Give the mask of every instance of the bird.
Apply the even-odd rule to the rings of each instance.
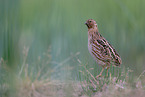
[[[98,30],[98,26],[95,20],[91,19],[88,19],[85,23],[86,27],[87,25],[88,31],[88,48],[89,52],[98,65],[102,66],[102,69],[99,75],[96,76],[96,78],[101,77],[104,70],[105,69],[107,69],[107,77],[108,75],[108,68],[109,70],[111,63],[114,66],[119,66],[119,68],[121,63],[122,65],[122,61],[120,56],[112,45],[100,34]]]

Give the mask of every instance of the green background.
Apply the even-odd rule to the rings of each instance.
[[[121,68],[129,68],[133,70],[133,75],[138,76],[145,68],[145,26],[145,1],[143,0],[1,0],[0,3],[0,57],[4,58],[7,62],[8,67],[10,67],[12,73],[14,72],[22,66],[23,58],[23,54],[22,54],[24,46],[29,48],[28,56],[25,63],[29,64],[29,71],[31,72],[36,71],[39,66],[41,67],[41,62],[37,66],[38,62],[37,61],[39,56],[43,59],[47,60],[47,57],[43,58],[43,54],[50,48],[51,50],[50,54],[52,63],[46,65],[43,74],[50,69],[55,68],[57,70],[50,75],[51,79],[57,79],[64,80],[68,79],[73,80],[78,78],[79,64],[78,59],[85,65],[86,63],[90,67],[94,67],[94,73],[100,71],[101,69],[92,58],[88,51],[87,44],[87,28],[84,23],[85,23],[87,19],[93,19],[97,22],[99,31],[114,47],[120,55],[122,59],[122,63]],[[70,57],[77,53],[78,51],[80,54],[74,57]]]

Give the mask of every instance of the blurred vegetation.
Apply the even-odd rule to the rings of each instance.
[[[90,0],[92,1],[86,0],[31,0],[1,0],[0,3],[0,58],[3,58],[6,62],[8,70],[9,71],[5,71],[0,65],[0,84],[5,83],[11,79],[10,84],[16,84],[15,79],[16,75],[19,71],[23,64],[29,64],[29,69],[27,70],[34,73],[42,66],[43,62],[45,65],[42,75],[44,75],[46,71],[56,68],[56,72],[50,73],[49,76],[51,80],[58,79],[62,81],[71,80],[75,80],[80,78],[79,73],[80,68],[77,59],[81,60],[82,64],[88,64],[88,68],[94,68],[93,72],[95,76],[95,74],[101,71],[101,67],[97,65],[95,61],[92,58],[88,51],[87,44],[87,28],[84,24],[86,20],[91,18],[96,20],[99,28],[99,32],[112,44],[121,56],[123,63],[121,68],[128,68],[133,70],[132,77],[137,78],[145,69],[145,42],[145,19],[145,15],[144,11],[145,7],[145,0]],[[50,54],[52,58],[44,56],[48,49],[51,50]],[[23,51],[26,47],[28,50],[27,56],[25,59]],[[42,61],[38,62],[40,58],[44,60],[52,60],[49,64]],[[112,69],[109,70],[113,73]]]

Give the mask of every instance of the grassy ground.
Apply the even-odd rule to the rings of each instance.
[[[44,63],[38,70],[33,70],[31,66],[27,63],[26,59],[28,54],[29,49],[28,48],[24,48],[23,55],[24,55],[23,60],[23,62],[20,69],[19,67],[13,75],[12,73],[13,80],[15,84],[13,86],[11,81],[2,81],[2,78],[1,80],[0,89],[0,93],[1,97],[107,97],[134,97],[138,96],[139,97],[143,97],[145,94],[145,77],[144,79],[145,70],[137,77],[132,78],[131,76],[132,70],[128,69],[120,69],[112,67],[110,68],[114,70],[115,71],[111,71],[110,70],[108,78],[107,76],[103,76],[99,78],[95,78],[95,74],[91,72],[95,69],[91,68],[88,68],[87,65],[81,64],[81,62],[78,58],[77,61],[80,63],[78,72],[79,76],[77,80],[70,80],[64,81],[51,79],[50,74],[55,73],[57,67],[52,68],[54,69],[46,68],[48,72],[43,73],[46,64],[52,64],[50,52],[50,48],[44,55],[48,59],[50,60],[46,60],[39,58],[38,60]],[[4,71],[0,73],[1,77],[10,75],[10,68],[7,67],[7,62],[5,62],[2,58],[0,62],[1,70],[3,70]],[[65,61],[72,59],[72,56]],[[60,68],[62,65],[64,64],[60,64]],[[7,80],[4,77],[3,80]],[[102,75],[106,75],[105,73]]]

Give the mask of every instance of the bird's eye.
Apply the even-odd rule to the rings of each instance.
[[[88,21],[91,23],[93,21]]]

